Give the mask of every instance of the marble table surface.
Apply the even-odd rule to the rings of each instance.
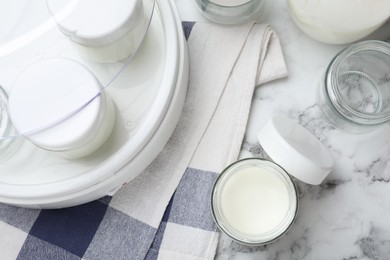
[[[259,87],[254,95],[250,117],[242,149],[241,156],[258,156],[259,147],[255,134],[272,114],[284,114],[302,124],[327,146],[330,150],[335,162],[334,169],[320,186],[312,186],[296,181],[300,195],[300,206],[296,222],[284,237],[272,244],[260,247],[247,247],[234,242],[225,235],[221,235],[216,260],[235,259],[253,260],[264,259],[390,259],[390,124],[370,133],[361,135],[349,135],[330,127],[322,117],[316,104],[315,94],[318,81],[332,57],[346,45],[325,45],[310,39],[296,27],[289,16],[286,0],[273,0],[266,3],[267,12],[262,21],[271,25],[280,38],[289,72],[288,78],[272,82]],[[182,20],[200,21],[204,19],[196,11],[194,4],[189,0],[176,0]],[[390,40],[390,22],[387,23],[367,39]]]

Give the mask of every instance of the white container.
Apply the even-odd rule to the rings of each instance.
[[[333,44],[341,44],[350,43],[359,40],[373,32],[386,22],[390,16],[390,1],[388,0],[333,0],[318,0],[314,1],[302,0],[288,0],[289,10],[292,18],[299,28],[312,38],[321,42]]]
[[[93,61],[102,62],[113,62],[127,58],[137,49],[146,31],[147,23],[144,13],[142,0],[79,0],[72,6],[68,0],[46,0],[49,11],[54,17],[60,30],[73,41],[82,54]],[[64,16],[65,11],[69,14]]]
[[[66,158],[78,158],[86,156],[97,150],[106,140],[112,131],[115,118],[114,107],[111,100],[102,89],[100,84],[93,74],[85,67],[79,63],[68,59],[43,59],[31,65],[17,78],[9,97],[9,113],[14,126],[19,133],[41,148],[54,152]]]
[[[276,240],[286,233],[293,223],[297,215],[298,207],[298,193],[295,185],[290,175],[309,184],[317,185],[321,183],[331,170],[333,166],[332,158],[327,149],[306,129],[290,120],[283,117],[274,117],[263,126],[258,135],[260,144],[274,162],[257,158],[244,159],[231,164],[221,173],[214,186],[211,199],[213,216],[220,229],[236,241],[248,245],[261,245],[268,244]]]

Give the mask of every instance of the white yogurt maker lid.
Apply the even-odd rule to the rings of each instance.
[[[285,169],[290,174],[300,180],[309,184],[316,185],[320,184],[330,172],[333,166],[333,160],[329,151],[319,140],[304,127],[285,117],[279,116],[274,116],[261,128],[258,134],[258,140],[265,151],[272,159],[275,162]]]
[[[112,42],[122,37],[138,23],[143,19],[144,15],[141,0],[75,0],[71,1],[67,0],[46,0],[49,11],[55,18],[59,28],[75,42],[86,45],[98,46]]]
[[[37,145],[50,150],[68,150],[78,146],[91,136],[95,136],[95,131],[98,131],[98,123],[105,104],[102,100],[101,95],[103,94],[100,84],[93,74],[84,66],[79,63],[69,59],[59,58],[50,58],[41,60],[30,65],[17,79],[12,90],[9,95],[9,112],[13,124],[20,134],[25,134],[31,141]]]

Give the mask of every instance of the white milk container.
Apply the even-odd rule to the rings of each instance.
[[[359,40],[373,32],[386,22],[390,16],[390,0],[309,0],[288,0],[288,4],[291,17],[299,28],[309,36],[318,41],[333,44],[341,44],[350,43]]]

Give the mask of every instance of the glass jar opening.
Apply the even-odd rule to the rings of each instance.
[[[255,158],[251,158],[238,161],[230,165],[221,173],[214,186],[212,194],[212,206],[213,216],[217,224],[223,232],[238,242],[249,245],[261,245],[271,243],[287,232],[287,231],[292,224],[297,214],[298,199],[296,188],[290,176],[279,166],[271,161]]]
[[[390,66],[390,44],[379,41],[366,41],[352,45],[338,54],[332,61],[327,70],[324,83],[329,100],[337,111],[347,119],[360,124],[373,125],[384,123],[390,120],[390,78],[389,74]]]

